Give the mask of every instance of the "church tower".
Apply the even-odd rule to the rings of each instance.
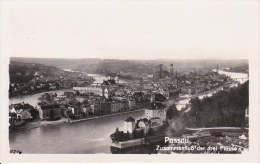
[[[173,78],[174,77],[174,73],[173,64],[170,64],[170,77]]]

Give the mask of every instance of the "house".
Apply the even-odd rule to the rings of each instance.
[[[91,111],[90,109],[91,113],[99,115],[100,113],[101,115],[101,104],[96,104],[94,105],[90,105],[90,106]]]
[[[61,110],[59,106],[60,105],[40,105],[39,112],[39,113],[41,119],[45,119],[49,120],[48,119],[52,120],[59,119],[61,116]]]
[[[124,122],[124,133],[130,132],[128,133],[133,133],[133,132],[135,128],[135,119],[131,118],[133,117],[128,117]]]
[[[128,103],[129,101],[129,109],[132,110],[136,109],[136,100],[134,99],[129,99]]]
[[[126,100],[121,100],[121,103],[123,107],[122,107],[124,111],[129,110],[130,110],[129,106],[129,102]]]
[[[167,111],[166,106],[159,102],[153,102],[155,103],[151,103],[151,108],[149,108],[145,109],[145,115],[148,120],[155,118],[158,118],[159,120],[159,125],[162,125],[165,120],[166,122],[166,113]]]
[[[110,114],[111,112],[111,103],[109,102],[102,102],[101,105],[101,110],[102,114]]]
[[[30,112],[25,110],[21,110],[23,111],[20,111],[16,113],[17,115],[17,119],[20,120],[25,120],[32,119],[33,118]]]
[[[83,103],[80,102],[75,99],[73,99],[69,101],[68,106],[68,112],[70,112],[70,113],[75,115],[77,117],[81,117],[86,115],[86,109],[83,108],[85,108],[83,104]]]
[[[141,101],[136,100],[135,105],[136,103],[136,109],[149,108],[150,108],[150,101],[148,100],[139,100]]]
[[[21,121],[24,120],[27,120],[38,117],[39,116],[35,113],[39,112],[34,107],[27,103],[22,102],[22,103],[15,104],[11,104],[9,107],[9,113],[14,114],[13,116],[16,116],[11,118],[14,119]],[[32,114],[31,112],[33,112],[33,116]]]
[[[119,100],[115,100],[111,102],[111,113],[115,113],[119,112],[123,110],[125,106],[124,103],[123,103]]]

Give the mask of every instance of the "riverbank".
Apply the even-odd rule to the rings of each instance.
[[[63,124],[80,122],[84,121],[91,120],[99,118],[107,117],[115,115],[123,114],[127,113],[136,112],[145,109],[138,109],[140,110],[128,111],[117,113],[115,113],[107,115],[95,116],[78,119],[73,120],[65,117],[59,120],[55,121],[50,121],[42,120],[35,122],[30,122],[26,124],[23,126],[18,127],[14,129],[9,130],[12,131],[17,131],[30,129],[47,126],[58,125]],[[208,91],[207,91],[195,96],[205,96],[205,95],[213,93],[219,90],[224,86],[229,85],[234,85],[235,83],[236,82],[229,84],[227,84],[223,85]],[[171,105],[174,103],[178,104],[178,101],[181,101],[186,99],[190,99],[193,95],[190,95],[186,97],[180,97],[174,100],[170,100],[164,103],[170,105]],[[54,90],[53,91],[49,91],[49,92],[60,91],[58,90]]]
[[[96,119],[101,118],[113,116],[118,115],[130,113],[136,112],[144,110],[144,108],[143,108],[141,109],[140,109],[132,111],[124,111],[126,112],[115,113],[107,115],[96,116],[84,118],[72,120],[73,119],[69,119],[65,117],[64,117],[58,120],[54,121],[40,120],[36,122],[29,122],[23,126],[17,127],[8,131],[13,132],[17,132],[19,131],[32,129],[42,127],[58,125],[65,124],[71,123],[69,124],[80,122]]]
[[[57,89],[53,89],[45,90],[35,91],[24,93],[23,93],[12,95],[9,94],[9,98],[14,98],[15,97],[28,95],[32,95],[40,93],[51,92],[62,90],[67,90],[71,89],[72,91],[72,88],[61,88]]]

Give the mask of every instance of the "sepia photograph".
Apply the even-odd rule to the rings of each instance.
[[[1,161],[68,162],[74,157],[81,161],[135,161],[139,162],[162,161],[180,162],[192,157],[193,161],[201,162],[201,155],[205,156],[205,161],[218,162],[226,161],[259,162],[259,15],[259,1],[107,1],[52,1],[1,1],[1,146]]]

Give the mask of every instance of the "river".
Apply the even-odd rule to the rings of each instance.
[[[16,132],[9,132],[9,138],[10,148],[14,150],[20,150],[24,153],[37,154],[82,154],[105,153],[110,153],[110,134],[114,132],[117,126],[122,130],[125,119],[130,116],[136,119],[136,120],[145,116],[143,109],[142,111],[138,111],[129,113],[110,116],[71,124],[63,124],[32,129],[25,130]],[[10,98],[9,104],[22,102],[29,103],[36,106],[38,97],[44,93],[38,93],[33,95],[24,95]],[[234,78],[242,77],[247,77],[247,74],[242,75],[239,73],[235,73],[225,72],[229,75]],[[187,104],[190,98],[178,101],[177,107],[179,110],[182,106],[178,104]],[[97,83],[99,82],[103,82],[104,76],[93,75],[95,78]],[[56,92],[58,95],[62,93],[67,90],[58,90],[56,91],[50,91],[52,92]],[[213,93],[209,93],[207,95],[209,96]],[[201,98],[206,95],[201,95],[200,98]]]
[[[136,119],[138,119],[144,116],[144,110],[130,113],[115,115],[107,117],[90,120],[71,124],[63,124],[32,129],[15,132],[10,132],[9,139],[10,144],[10,148],[16,150],[20,150],[24,153],[43,154],[66,154],[64,153],[73,154],[82,154],[103,153],[110,154],[110,136],[115,130],[118,126],[122,131],[123,129],[124,120],[130,116]]]

